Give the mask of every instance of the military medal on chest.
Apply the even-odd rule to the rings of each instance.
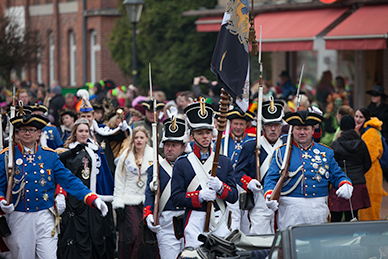
[[[81,175],[82,173],[82,176],[85,180],[89,179],[90,175],[90,168],[88,167],[89,161],[86,157],[83,157],[84,166],[84,170],[83,168]]]
[[[143,188],[145,184],[144,181],[143,182],[140,178],[139,180],[138,178],[137,185],[139,188]]]

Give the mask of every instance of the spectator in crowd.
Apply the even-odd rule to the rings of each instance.
[[[202,97],[209,98],[211,99],[211,103],[214,110],[214,111],[218,111],[219,107],[220,96],[221,92],[221,88],[217,81],[209,81],[204,75],[197,77],[194,78],[192,88],[196,98]],[[200,87],[200,83],[205,84],[209,90],[208,95],[204,94],[201,89]]]
[[[383,188],[383,173],[379,161],[383,153],[383,147],[380,133],[382,122],[375,117],[371,118],[370,111],[366,108],[362,107],[356,111],[355,116],[356,129],[358,129],[362,139],[367,146],[371,159],[372,165],[368,172],[365,175],[367,187],[371,203],[371,207],[369,208],[359,210],[359,220],[380,220],[380,212],[382,197],[387,195]]]
[[[281,92],[283,97],[287,100],[290,98],[288,97],[295,95],[297,90],[295,86],[292,84],[290,76],[288,71],[282,71],[280,75],[280,78],[279,85],[281,88]]]
[[[72,93],[67,93],[65,96],[65,103],[62,108],[63,109],[67,109],[65,108],[76,110],[76,106],[78,102],[78,100],[76,96]]]
[[[31,105],[31,104],[29,100],[29,95],[28,90],[24,89],[21,89],[17,91],[17,97],[18,101],[22,101],[23,105]]]
[[[336,114],[336,118],[339,125],[343,116],[345,115],[349,115],[354,118],[355,114],[354,115],[354,111],[350,106],[346,105],[342,105],[338,110]],[[337,129],[335,133],[333,141],[337,139],[341,134],[341,130],[340,127],[337,127]]]
[[[334,90],[334,86],[332,84],[332,79],[333,79],[331,71],[327,70],[328,71],[324,71],[317,87],[316,94],[316,98],[319,103],[319,104],[323,111],[326,111],[326,107],[328,103],[328,96],[335,92]]]
[[[59,236],[58,249],[58,258],[114,258],[114,253],[116,245],[115,240],[113,214],[111,209],[105,217],[101,217],[99,212],[90,208],[78,200],[69,193],[66,200],[66,211],[62,214],[61,231]],[[65,167],[69,169],[73,174],[81,180],[84,185],[92,190],[111,207],[110,203],[113,199],[113,194],[114,182],[105,157],[98,146],[89,141],[90,133],[89,123],[87,119],[82,118],[75,121],[71,134],[63,146],[69,150],[59,154],[61,160]]]
[[[337,76],[335,79],[334,85],[335,91],[343,100],[343,104],[345,105],[349,105],[349,95],[345,88],[345,79],[341,76]]]
[[[354,118],[350,115],[343,115],[340,121],[340,126],[341,132],[339,137],[330,145],[334,152],[334,157],[338,164],[351,180],[354,188],[351,200],[352,207],[351,208],[348,200],[338,197],[336,194],[337,189],[333,187],[330,189],[329,198],[329,206],[331,213],[331,222],[341,222],[344,214],[345,221],[350,221],[353,217],[351,210],[352,209],[354,214],[354,217],[358,219],[358,210],[371,207],[367,186],[366,186],[365,173],[371,168],[371,161],[368,149],[365,143],[357,133],[355,130],[355,123]]]
[[[43,87],[41,86],[38,88],[37,95],[36,103],[46,105],[44,106],[48,107],[49,101],[49,99],[48,94],[46,97],[46,89]]]
[[[77,119],[77,115],[76,110],[74,110],[66,108],[67,109],[63,109],[59,112],[60,118],[60,122],[61,124],[59,128],[58,129],[60,135],[63,142],[69,137],[72,131],[74,123]]]
[[[156,244],[143,244],[142,240],[143,218],[142,220],[143,205],[145,198],[145,185],[147,181],[147,169],[153,160],[153,149],[147,143],[150,138],[148,130],[145,127],[142,126],[133,128],[132,136],[125,140],[126,147],[119,157],[115,173],[115,185],[114,192],[113,207],[116,211],[118,216],[117,222],[118,226],[119,234],[118,246],[119,258],[131,258],[135,259],[140,258],[148,258],[150,259],[157,258],[158,254]]]
[[[62,95],[62,90],[60,86],[58,85],[53,86],[55,87],[50,88],[50,95],[51,99],[48,107],[49,111],[49,115],[48,118],[50,119],[51,123],[57,127],[59,127],[60,126],[59,121],[59,111],[63,106],[65,104],[65,100],[63,96]]]
[[[178,113],[179,113],[183,114],[183,110],[192,102],[195,100],[195,97],[193,92],[189,91],[185,91],[180,94],[179,102],[177,103],[178,107]]]
[[[388,106],[385,102],[387,98],[387,96],[384,92],[384,88],[380,85],[376,85],[370,90],[369,90],[365,92],[371,96],[371,102],[368,106],[367,108],[369,109],[371,113],[371,117],[376,117],[381,121],[383,122],[381,133],[388,142]]]

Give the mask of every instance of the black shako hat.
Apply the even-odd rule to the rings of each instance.
[[[214,128],[214,123],[213,119],[214,115],[214,111],[211,105],[202,101],[201,102],[197,102],[189,104],[184,110],[184,112],[188,125],[192,131],[203,129],[209,129],[213,130]]]
[[[374,95],[379,95],[383,97],[387,97],[387,96],[384,92],[384,88],[380,85],[374,85],[371,90],[366,91],[367,94]]]
[[[238,107],[234,107],[233,109],[228,111],[227,114],[227,119],[231,121],[231,120],[236,119],[243,119],[247,121],[248,122],[254,119],[254,115],[252,112],[248,111],[245,113],[239,108]]]
[[[24,114],[31,114],[32,112],[32,111],[31,107],[27,105],[23,105],[23,110],[22,114],[20,114],[21,110],[20,111],[20,107],[21,106],[17,105],[15,107],[15,116],[20,116]],[[11,107],[8,107],[6,111],[9,117],[10,117],[10,113]]]
[[[164,121],[163,136],[161,142],[163,143],[167,141],[182,142],[183,144],[186,130],[185,120],[178,118],[169,118]]]
[[[153,100],[149,100],[147,101],[141,101],[140,104],[143,105],[143,106],[146,110],[151,111],[154,109],[153,104],[154,103]],[[160,110],[164,108],[165,104],[165,103],[157,101],[156,102],[156,110]]]
[[[10,120],[10,121],[15,128],[19,128],[23,126],[30,126],[38,128],[36,129],[41,129],[43,128],[49,123],[49,119],[48,119],[41,115],[35,114],[26,114],[24,115],[15,117],[11,119]]]
[[[284,114],[283,111],[283,107],[284,103],[282,101],[278,100],[273,100],[273,99],[269,101],[264,101],[262,105],[262,118],[263,124],[270,123],[280,123],[282,122],[282,118]]]
[[[289,113],[285,115],[283,119],[290,125],[297,126],[313,126],[319,123],[323,120],[322,116],[318,114],[306,111],[299,111],[297,112]]]

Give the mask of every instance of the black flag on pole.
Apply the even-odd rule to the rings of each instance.
[[[249,22],[249,9],[248,0],[229,0],[227,4],[218,38],[213,55],[211,63],[211,70],[217,77],[218,82],[236,102],[236,103],[244,112],[248,109],[249,99],[249,46],[248,42]]]

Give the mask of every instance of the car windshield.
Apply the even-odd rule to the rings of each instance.
[[[332,223],[328,224],[304,226],[294,226],[289,228],[291,241],[291,247],[293,258],[303,259],[312,258],[330,259],[335,258],[347,259],[388,258],[388,221],[375,221],[371,222]]]

